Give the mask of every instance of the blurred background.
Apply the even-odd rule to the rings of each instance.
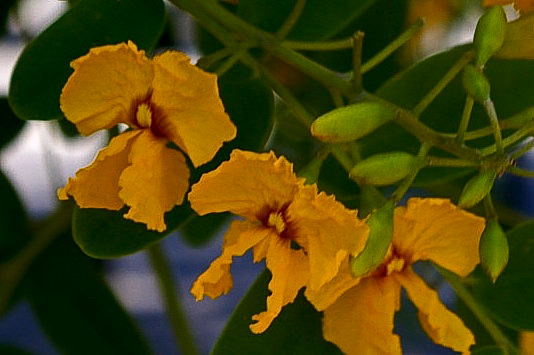
[[[55,190],[66,183],[67,178],[92,161],[97,150],[106,143],[106,134],[96,134],[90,137],[69,137],[64,134],[58,122],[33,122],[26,122],[16,139],[0,151],[0,167],[19,193],[32,220],[41,220],[55,211],[58,206]],[[176,232],[163,240],[162,247],[171,264],[185,310],[202,353],[209,353],[231,313],[264,266],[263,264],[253,264],[250,253],[235,260],[232,269],[235,285],[230,293],[215,300],[207,299],[197,304],[189,292],[192,282],[221,251],[223,226],[217,238],[202,248],[196,248],[187,244]],[[132,314],[157,354],[178,354],[168,323],[158,287],[144,251],[121,259],[100,261],[106,279],[121,304]],[[478,18],[481,12],[478,2],[445,0],[434,1],[412,0],[406,11],[406,24],[410,24],[418,17],[426,17],[425,30],[393,59],[405,66],[417,59],[460,43],[470,41]],[[38,34],[67,9],[68,2],[55,0],[20,0],[9,12],[6,31],[0,39],[0,97],[6,96],[11,72],[18,56],[26,43]],[[56,350],[41,331],[28,302],[21,301],[0,319],[0,343],[15,346],[35,354],[57,354]],[[198,49],[193,46],[194,28],[192,20],[173,6],[167,6],[172,25],[163,44],[186,52],[195,60],[199,57]],[[509,200],[513,191],[515,207],[532,214],[534,210],[530,193],[516,193],[532,191],[531,182],[515,177],[500,179],[498,195]],[[395,329],[403,336],[403,345],[409,354],[428,353],[429,342],[422,334]],[[399,316],[409,323],[417,322],[412,309],[403,305],[403,310]],[[441,296],[452,304],[454,300],[453,292],[443,283],[438,289]],[[515,16],[513,9],[506,8],[511,19]],[[6,4],[14,1],[0,0]],[[427,275],[432,283],[432,275]]]

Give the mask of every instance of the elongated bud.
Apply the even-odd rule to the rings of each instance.
[[[392,241],[393,233],[393,220],[395,203],[389,200],[386,204],[374,212],[369,218],[366,223],[369,225],[370,229],[369,237],[363,251],[355,257],[351,258],[350,265],[352,276],[356,278],[364,276],[373,271],[384,261]]]
[[[481,172],[473,177],[467,182],[462,191],[459,200],[458,206],[462,208],[469,208],[473,206],[482,200],[491,190],[494,181],[496,177],[496,172],[491,170],[481,171]]]
[[[475,61],[478,66],[484,66],[489,59],[500,49],[503,44],[506,34],[506,26],[507,22],[505,12],[501,6],[494,6],[487,9],[478,21],[475,31],[473,41],[476,57]]]
[[[465,91],[476,101],[480,103],[484,103],[485,101],[490,99],[490,86],[489,82],[485,76],[480,69],[474,66],[469,64],[464,68],[462,81]]]
[[[370,133],[387,122],[395,118],[396,113],[395,110],[383,103],[377,102],[363,102],[335,109],[317,118],[311,126],[311,131],[312,135],[321,140],[327,142],[347,142],[355,140]]]
[[[508,262],[509,254],[509,248],[506,235],[496,219],[490,219],[487,223],[479,244],[479,250],[481,265],[490,278],[491,278],[494,283],[506,266]]]
[[[357,163],[351,170],[349,173],[350,177],[363,184],[374,185],[388,185],[396,182],[404,178],[412,172],[417,167],[419,160],[414,156],[405,152],[391,152],[387,153],[374,155]]]

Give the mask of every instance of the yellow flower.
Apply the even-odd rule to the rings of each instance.
[[[365,223],[357,219],[356,211],[349,211],[332,197],[318,192],[315,185],[304,185],[304,179],[298,179],[292,170],[292,165],[283,157],[277,158],[272,152],[261,154],[234,150],[229,161],[223,163],[215,170],[202,176],[201,180],[193,186],[189,196],[192,208],[201,215],[213,212],[229,211],[245,219],[232,222],[225,236],[222,253],[196,281],[191,291],[198,301],[206,295],[212,298],[228,293],[232,286],[230,270],[233,256],[240,256],[252,248],[255,262],[265,259],[272,276],[268,287],[272,294],[267,299],[267,310],[252,317],[258,322],[249,326],[254,333],[260,333],[266,330],[283,306],[293,301],[301,288],[305,286],[317,289],[332,279],[338,272],[339,266],[348,255],[362,250],[368,234],[368,228]]]
[[[400,338],[393,333],[394,321],[394,314],[400,307],[400,296],[402,287],[406,290],[408,296],[418,309],[418,315],[422,327],[434,342],[467,354],[470,346],[474,343],[474,337],[470,331],[457,316],[448,310],[440,301],[436,292],[427,286],[425,282],[414,272],[411,265],[418,260],[429,260],[464,277],[471,272],[479,261],[478,250],[479,239],[484,228],[484,219],[473,215],[458,208],[447,200],[411,198],[406,207],[397,207],[395,211],[394,224],[394,234],[391,247],[385,262],[370,275],[360,279],[352,278],[349,271],[348,261],[340,268],[340,274],[318,291],[307,289],[305,294],[313,305],[320,311],[324,311],[323,332],[325,339],[334,343],[346,354],[401,354]]]
[[[125,204],[130,207],[125,217],[146,224],[148,229],[165,230],[164,213],[181,203],[188,188],[189,171],[184,156],[180,151],[167,147],[168,143],[172,142],[188,155],[195,167],[210,161],[223,143],[236,137],[236,129],[225,112],[218,93],[216,76],[205,72],[191,64],[186,54],[170,50],[149,60],[131,41],[125,43],[94,48],[86,55],[75,60],[71,64],[74,71],[63,89],[60,99],[61,108],[67,119],[74,123],[82,134],[89,135],[99,130],[111,128],[119,123],[125,123],[132,129],[113,138],[107,147],[101,150],[91,165],[78,171],[75,178],[70,178],[66,186],[58,191],[59,199],[66,199],[71,195],[80,207],[120,210]]]
[[[484,6],[488,6],[503,5],[511,4],[513,3],[515,8],[520,12],[522,13],[526,13],[531,12],[534,8],[534,0],[484,0]]]

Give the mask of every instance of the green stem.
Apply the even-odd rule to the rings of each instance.
[[[529,122],[531,123],[525,125],[519,129],[502,140],[502,144],[503,148],[506,148],[516,144],[527,137],[527,136],[531,135],[534,130],[534,122]],[[487,156],[492,154],[497,151],[496,144],[491,145],[491,146],[481,149],[480,152],[483,156]]]
[[[472,51],[468,51],[457,60],[456,62],[438,82],[425,96],[412,110],[415,116],[419,117],[422,113],[434,100],[443,90],[458,74],[472,59],[474,55]]]
[[[443,268],[437,264],[433,264],[434,266],[440,273],[451,285],[460,299],[463,301],[488,332],[495,342],[506,355],[518,353],[517,349],[515,347],[488,315],[486,310],[480,305],[461,281],[460,277],[450,271]]]
[[[378,53],[362,65],[362,74],[363,74],[369,71],[384,60],[391,54],[411,39],[414,35],[424,24],[424,19],[419,18],[411,25],[409,29],[396,38],[383,49]]]
[[[405,110],[398,109],[398,113],[394,121],[412,134],[416,136],[421,142],[425,142],[446,151],[466,159],[478,160],[482,155],[476,150],[457,144],[453,136],[449,136],[443,135],[433,130],[419,121],[413,114]]]
[[[518,176],[530,178],[534,178],[534,171],[530,171],[526,170],[513,166],[509,166],[505,171],[509,173]]]
[[[203,69],[207,69],[215,63],[231,55],[235,50],[234,48],[230,47],[224,47],[222,49],[203,57],[198,60],[196,64],[198,67]]]
[[[175,338],[182,353],[186,355],[194,355],[198,353],[189,328],[187,322],[185,315],[180,305],[179,295],[176,291],[172,274],[168,263],[159,245],[157,244],[148,249],[151,263],[160,284],[160,289],[166,305],[168,315],[170,319]]]
[[[475,167],[479,165],[479,163],[475,161],[471,160],[460,159],[454,158],[447,158],[431,156],[427,156],[428,166],[439,167]]]
[[[234,66],[241,58],[244,54],[244,50],[237,52],[233,54],[219,66],[215,72],[216,75],[220,77],[221,76]]]
[[[467,130],[471,115],[472,109],[474,104],[474,100],[471,96],[467,96],[466,99],[463,112],[462,113],[461,121],[458,129],[456,137],[456,141],[460,144],[464,144],[463,143],[465,139],[465,134]]]
[[[362,49],[363,45],[364,33],[359,31],[357,31],[352,38],[353,47],[352,60],[352,85],[355,92],[358,93],[363,91],[362,76]]]
[[[413,169],[413,170],[401,183],[395,191],[393,192],[392,197],[393,201],[398,202],[402,199],[412,184],[419,172],[425,165],[421,163]],[[425,161],[428,153],[431,148],[431,146],[423,142],[418,153],[418,157],[421,162]]]
[[[285,38],[290,32],[300,17],[306,3],[306,0],[297,0],[297,2],[293,8],[291,12],[279,29],[276,34],[276,35],[280,40]]]
[[[171,2],[192,14],[204,26],[213,34],[217,33],[224,43],[224,37],[232,39],[239,38],[246,39],[252,47],[252,43],[268,51],[268,52],[289,63],[307,75],[321,83],[325,86],[339,91],[348,97],[352,97],[352,85],[340,77],[340,74],[333,71],[313,61],[291,49],[281,45],[280,41],[272,34],[261,30],[243,20],[220,5],[217,1],[209,0],[200,1],[188,0],[171,0]],[[224,34],[219,30],[215,29],[214,23],[222,25]]]
[[[529,142],[525,144],[519,149],[509,156],[513,160],[515,160],[522,156],[533,148],[534,148],[534,139]]]
[[[504,149],[502,137],[498,119],[497,114],[493,102],[488,98],[483,104],[490,121],[490,125],[492,129],[495,141],[497,153],[503,155],[504,153]]]
[[[316,51],[333,51],[337,50],[348,49],[353,46],[353,38],[348,38],[344,39],[331,41],[319,42],[290,41],[284,41],[280,44],[293,50]]]

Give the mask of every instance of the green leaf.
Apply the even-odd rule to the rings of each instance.
[[[63,354],[149,354],[150,351],[141,334],[129,316],[120,305],[101,276],[97,274],[89,259],[79,252],[68,235],[64,235],[48,248],[35,262],[29,272],[27,283],[27,295],[37,318],[43,329],[55,345]]]
[[[286,305],[281,312],[266,331],[260,334],[253,334],[248,327],[252,322],[252,316],[265,310],[266,304],[266,298],[269,294],[267,286],[271,276],[267,269],[259,277],[233,314],[213,350],[213,354],[337,354],[341,354],[340,350],[333,344],[323,339],[322,334],[322,317],[305,298],[301,291],[293,303]]]
[[[11,140],[15,138],[17,134],[21,131],[25,123],[16,116],[11,109],[8,104],[7,98],[3,97],[0,100],[0,149],[7,145]]]
[[[72,71],[69,65],[71,61],[86,54],[90,48],[103,45],[114,44],[131,40],[142,49],[149,50],[154,47],[163,29],[165,12],[162,0],[124,0],[120,1],[100,0],[83,0],[78,3],[27,45],[17,62],[11,80],[9,92],[9,103],[19,118],[30,120],[45,120],[63,118],[59,105],[59,97],[62,89]]]
[[[0,171],[0,257],[0,264],[14,256],[29,240],[28,225],[28,218],[17,193],[5,175]]]
[[[473,287],[474,295],[496,319],[508,327],[519,330],[534,330],[534,256],[534,219],[514,228],[507,233],[509,244],[509,262],[507,266],[494,284],[479,271],[476,275],[478,277]]]
[[[302,13],[294,27],[287,38],[298,40],[316,40],[329,38],[338,33],[366,10],[370,6],[377,0],[331,0],[327,2],[320,0],[307,0]],[[297,2],[297,0],[281,0],[273,1],[251,0],[240,0],[238,4],[237,13],[239,16],[262,29],[272,32],[277,31],[283,23]]]
[[[96,209],[88,208],[84,209],[76,207],[73,214],[73,236],[75,241],[85,254],[95,258],[114,258],[119,257],[137,252],[146,248],[165,237],[191,216],[192,212],[188,203],[184,203],[165,214],[165,222],[167,226],[167,230],[163,232],[159,232],[147,229],[145,224],[135,222],[124,218],[123,216],[127,211],[126,207],[119,211],[113,211],[102,209]]]

